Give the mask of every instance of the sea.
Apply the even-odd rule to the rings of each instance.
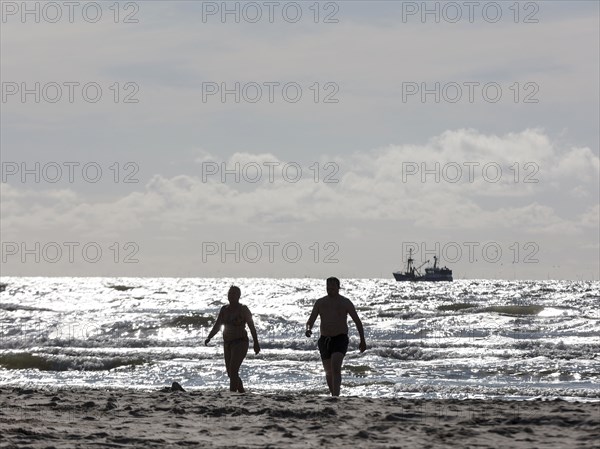
[[[129,388],[155,390],[178,382],[187,390],[228,389],[220,332],[208,346],[203,345],[221,306],[226,305],[229,286],[238,285],[242,292],[241,302],[252,311],[262,351],[256,356],[251,347],[240,371],[247,390],[260,394],[324,394],[328,393],[317,347],[318,319],[311,339],[303,335],[314,301],[326,294],[324,279],[299,279],[2,277],[0,282],[0,384],[4,386],[39,387],[84,386],[94,388]],[[392,279],[342,279],[341,294],[352,300],[365,327],[367,351],[358,352],[359,336],[353,321],[349,319],[350,346],[343,365],[342,395],[381,397],[530,400],[540,398],[573,401],[600,401],[600,281],[573,281],[463,280],[435,283],[396,282]]]

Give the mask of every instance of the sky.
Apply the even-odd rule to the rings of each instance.
[[[434,255],[454,272],[454,278],[600,280],[600,181],[599,4],[593,1],[485,2],[300,1],[252,2],[152,1],[124,2],[1,2],[0,205],[1,273],[5,276],[313,277],[389,278],[404,266],[410,248],[418,265],[432,263]]]

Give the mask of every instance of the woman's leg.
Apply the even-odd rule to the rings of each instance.
[[[245,339],[240,339],[230,343],[231,351],[231,355],[229,367],[230,383],[230,390],[242,393],[244,392],[243,384],[241,379],[239,376],[239,370],[242,363],[247,354],[249,345],[249,341]]]
[[[232,355],[231,347],[231,343],[229,342],[224,342],[224,355],[225,363],[227,374],[230,380],[230,391],[235,391],[233,378],[231,374],[231,353]]]

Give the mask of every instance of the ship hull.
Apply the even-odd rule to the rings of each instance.
[[[396,281],[403,282],[411,281],[412,282],[448,282],[453,281],[452,273],[440,273],[428,274],[421,276],[416,276],[406,273],[394,272],[393,275]]]

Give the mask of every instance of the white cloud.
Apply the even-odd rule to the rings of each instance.
[[[582,226],[597,230],[600,229],[600,205],[596,204],[596,205],[590,207],[583,213],[579,215],[578,220],[581,225]]]
[[[354,220],[401,220],[430,228],[523,228],[533,232],[575,232],[580,225],[578,221],[561,213],[561,206],[552,202],[541,204],[539,193],[555,182],[577,182],[579,195],[595,196],[590,190],[598,181],[597,167],[599,159],[587,149],[557,149],[540,130],[527,130],[502,136],[483,135],[473,130],[446,131],[422,146],[396,145],[355,154],[340,161],[339,183],[314,182],[312,171],[303,166],[303,178],[296,183],[284,182],[280,169],[286,164],[270,154],[235,153],[218,168],[235,169],[242,173],[245,166],[264,168],[259,183],[235,182],[231,173],[223,184],[219,175],[208,177],[204,183],[201,176],[180,175],[169,178],[156,174],[142,190],[107,202],[92,205],[81,195],[69,190],[28,191],[6,184],[2,190],[4,228],[11,230],[55,226],[76,231],[95,229],[115,233],[125,230],[143,230],[145,223],[160,223],[163,229],[173,232],[201,223],[260,223],[267,226],[285,222],[318,222],[325,219]],[[512,164],[539,160],[539,182],[533,185],[515,181],[516,170],[507,170]],[[489,195],[504,198],[520,198],[520,205],[490,208],[479,199]],[[502,177],[497,183],[487,182],[481,169],[488,162],[503,167]],[[456,163],[466,170],[458,183],[449,182],[443,167]],[[270,182],[265,163],[277,163],[276,177]],[[419,174],[406,176],[407,163],[416,164]],[[471,179],[464,162],[478,162]],[[422,167],[438,172],[439,180],[431,173],[422,178]]]

